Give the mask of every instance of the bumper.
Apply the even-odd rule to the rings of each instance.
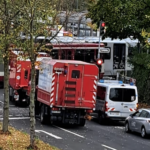
[[[125,121],[126,117],[105,117],[111,120],[121,121]]]
[[[121,121],[126,121],[124,120],[128,117],[125,116],[117,115],[110,115],[109,113],[105,113],[105,118],[107,119]]]

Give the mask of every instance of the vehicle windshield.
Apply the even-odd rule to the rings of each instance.
[[[131,102],[135,101],[136,98],[135,95],[136,97],[135,93],[135,89],[121,88],[111,88],[110,90],[109,99],[113,101],[117,101],[120,102],[118,101],[125,102]]]

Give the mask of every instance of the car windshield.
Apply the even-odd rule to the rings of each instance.
[[[136,99],[135,96],[135,89],[121,88],[111,88],[110,90],[109,99],[113,101],[130,102],[134,101]]]

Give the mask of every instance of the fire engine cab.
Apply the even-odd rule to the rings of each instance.
[[[28,100],[26,94],[29,93],[29,86],[31,78],[30,74],[31,70],[31,65],[30,60],[27,55],[26,57],[25,54],[21,51],[12,51],[10,55],[9,70],[9,94],[10,100],[15,102],[15,106],[16,105],[23,103],[27,103],[25,104],[29,105],[29,98]],[[47,57],[47,54],[42,52],[43,53],[39,52],[39,56],[36,61],[39,62],[40,62],[43,57]]]
[[[91,113],[95,109],[96,97],[96,84],[98,77],[98,68],[96,65],[80,61],[70,60],[55,60],[48,58],[43,58],[41,62],[38,79],[38,87],[36,91],[35,112],[40,117],[41,123],[45,123],[48,119],[50,122],[59,121],[63,123],[70,123],[79,125],[84,126],[85,122],[85,118],[86,114]]]
[[[132,82],[129,84],[125,84],[121,81],[115,80],[99,80],[101,81],[97,82],[97,94],[96,107],[96,111],[95,111],[98,115],[98,117],[99,123],[103,123],[106,119],[117,120],[125,120],[125,118],[136,111],[138,103],[138,97],[137,88]]]

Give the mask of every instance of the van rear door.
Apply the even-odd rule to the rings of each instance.
[[[136,90],[131,88],[124,88],[123,91],[123,99],[121,104],[122,106],[122,117],[126,117],[130,114],[135,112],[136,106],[137,101]]]
[[[123,88],[115,87],[117,88],[113,87],[115,88],[110,88],[109,101],[110,99],[109,106],[109,110],[111,114],[112,112],[112,115],[117,115],[122,117],[126,117],[131,113],[131,109],[134,113],[137,101],[136,94],[136,90],[133,88]],[[113,112],[110,111],[115,111]]]

